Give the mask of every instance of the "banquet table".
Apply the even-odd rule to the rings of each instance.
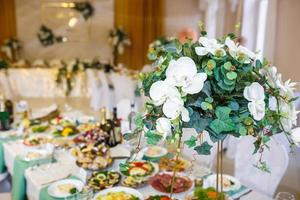
[[[74,79],[73,88],[68,97],[84,97],[90,99],[90,106],[94,109],[98,109],[103,106],[110,107],[110,108],[122,99],[128,99],[133,100],[135,97],[135,90],[137,85],[136,81],[127,75],[114,72],[108,73],[104,73],[103,70],[99,70],[87,69],[87,70],[76,75]],[[41,68],[22,68],[18,69],[8,69],[7,71],[1,70],[0,73],[0,91],[8,98],[22,97],[25,98],[60,98],[65,97],[66,85],[64,81],[61,86],[56,83],[56,77],[57,69]]]
[[[84,173],[84,170],[76,166],[75,162],[71,160],[64,160],[63,162],[47,164],[36,167],[28,168],[25,173],[27,184],[27,196],[29,200],[39,200],[40,191],[44,188],[50,185],[55,180],[64,178],[70,175],[76,176],[84,182],[85,182],[87,177],[88,177],[88,173]],[[210,170],[202,166],[195,165],[192,171],[188,175],[190,178],[201,177],[210,173]],[[255,191],[252,191],[239,199],[243,200],[271,200],[271,198]],[[152,188],[150,185],[145,185],[137,190],[142,193],[145,198],[150,195],[159,194],[163,195],[165,193],[161,193]],[[180,200],[184,200],[187,195],[192,192],[192,188],[186,192],[178,194],[174,194],[173,197]],[[118,170],[120,163],[126,161],[122,159],[116,159],[114,163],[108,170]],[[47,174],[47,176],[44,175]]]

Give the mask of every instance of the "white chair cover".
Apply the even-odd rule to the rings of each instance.
[[[131,110],[131,101],[128,99],[124,99],[120,100],[117,104],[117,114],[119,119],[126,120],[128,119],[128,115],[130,114]]]
[[[202,165],[204,165],[210,168],[212,167],[214,159],[217,153],[217,145],[211,141],[208,133],[206,132],[204,135],[203,139],[213,146],[211,149],[211,154],[209,155],[198,155],[197,152],[191,148],[187,147],[189,146],[184,145],[182,152],[183,156],[188,158],[190,160],[195,160],[196,163]],[[198,137],[198,133],[194,130],[196,129],[189,128],[187,129],[183,129],[183,133],[182,140],[183,142],[189,139],[192,136]],[[199,141],[195,144],[199,145],[200,144]]]
[[[107,79],[104,72],[103,71],[87,70],[89,84],[91,88],[91,98],[90,105],[94,110],[98,110],[102,107],[104,107],[111,108],[110,103],[109,87]]]
[[[136,87],[136,83],[130,78],[126,76],[115,73],[111,73],[110,76],[110,78],[113,84],[114,88],[114,100],[115,102],[119,102],[120,100],[125,99],[134,100],[135,96],[134,97],[134,92]]]
[[[278,141],[272,138],[267,145],[271,148],[265,150],[261,159],[267,163],[271,173],[264,172],[252,165],[256,164],[260,156],[259,153],[253,155],[254,146],[253,143],[255,139],[250,136],[248,136],[241,139],[238,145],[236,154],[235,163],[235,175],[243,184],[252,189],[260,192],[271,197],[273,196],[279,183],[281,180],[288,166],[289,160],[288,153],[283,145]]]

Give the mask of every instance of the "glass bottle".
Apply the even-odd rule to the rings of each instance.
[[[6,111],[5,106],[5,101],[3,96],[1,94],[0,96],[0,130],[2,131],[9,130],[10,126],[10,117],[8,112]]]
[[[131,111],[128,117],[129,125],[129,129],[132,133],[134,131],[136,127],[135,124],[135,119],[136,115],[135,108],[135,104],[133,101],[131,104]]]
[[[13,123],[14,119],[14,115],[13,111],[14,111],[13,107],[13,103],[10,99],[6,99],[4,103],[5,105],[5,110],[9,113],[10,123],[11,124]]]
[[[114,135],[116,139],[117,144],[120,144],[122,142],[121,127],[121,123],[117,116],[117,109],[115,106],[113,109],[113,120],[112,118],[113,123],[113,127]]]

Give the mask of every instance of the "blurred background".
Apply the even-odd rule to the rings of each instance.
[[[47,71],[43,78],[41,71],[31,73],[23,69],[37,67],[51,69],[51,61],[58,60],[67,63],[75,59],[90,60],[97,59],[101,62],[123,67],[136,73],[151,67],[147,57],[150,43],[160,38],[177,37],[184,39],[188,37],[197,40],[199,36],[199,26],[203,23],[209,38],[221,37],[229,33],[235,33],[240,43],[253,51],[260,51],[273,65],[277,66],[284,79],[290,78],[296,82],[300,82],[300,67],[297,61],[300,56],[300,0],[90,0],[81,8],[79,3],[83,1],[71,0],[0,0],[0,42],[2,46],[1,57],[16,66],[20,66],[21,72],[11,70],[9,80],[0,74],[0,90],[6,97],[16,101],[23,99],[27,100],[32,108],[47,106],[51,102],[55,102],[60,105],[68,105],[80,109],[89,114],[98,115],[99,105],[93,105],[92,99],[96,100],[102,97],[93,97],[93,89],[85,88],[85,95],[81,94],[82,90],[72,91],[69,95],[65,95],[63,89],[57,89],[52,80],[57,72]],[[277,191],[288,191],[300,196],[300,155],[299,151],[291,155],[288,169]],[[121,38],[126,36],[127,40],[123,40],[123,46],[116,46],[112,41],[116,32]],[[227,157],[226,166],[227,173],[233,173],[233,160]],[[9,47],[8,43],[12,38],[17,39],[20,48]],[[123,78],[115,88],[121,92],[124,85]],[[133,92],[128,97],[127,90],[119,97],[135,98]],[[72,81],[86,82],[91,78],[87,76]],[[130,83],[131,90],[135,90],[135,83]],[[37,86],[43,87],[40,92]],[[36,78],[41,74],[40,79]]]

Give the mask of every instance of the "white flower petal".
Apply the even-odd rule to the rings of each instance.
[[[198,41],[198,42],[204,46],[205,47],[209,46],[210,45],[212,41],[209,39],[205,37],[200,37]]]
[[[169,119],[164,117],[160,117],[162,118],[158,118],[156,121],[156,129],[160,134],[167,135],[171,133],[171,123]]]
[[[295,129],[291,130],[291,138],[296,145],[299,146],[300,146],[300,127],[296,127],[298,128],[293,128]]]
[[[164,102],[165,98],[165,94],[167,87],[166,83],[163,81],[158,81],[156,82],[151,85],[149,93],[152,100],[159,102]]]
[[[244,96],[248,101],[263,100],[265,98],[264,89],[259,83],[255,82],[253,83],[249,86],[245,87],[244,92]]]
[[[274,96],[270,96],[269,99],[269,109],[273,111],[276,111],[277,109],[277,101],[275,97]]]
[[[251,114],[255,120],[259,121],[264,117],[265,113],[265,102],[263,101],[255,101],[253,102],[249,102],[248,104],[248,108]]]
[[[163,107],[163,111],[164,115],[170,119],[176,119],[180,114],[180,112],[181,106],[177,103],[168,99],[164,104]]]
[[[190,84],[185,87],[182,88],[183,92],[187,93],[188,94],[195,94],[200,92],[203,88],[204,83],[207,78],[207,74],[205,73],[200,73],[196,74],[196,76],[194,76],[190,83]]]
[[[237,51],[237,45],[233,42],[235,41],[231,40],[228,36],[225,41],[225,45],[229,48],[229,50],[234,52]]]
[[[190,121],[189,113],[187,109],[184,107],[182,107],[181,112],[182,119],[185,123],[186,122]]]
[[[203,56],[208,54],[208,52],[207,48],[203,47],[196,47],[195,50],[196,54],[200,56]]]
[[[190,80],[197,72],[196,64],[194,62],[191,58],[187,57],[182,57],[175,61],[171,61],[166,71],[166,75],[168,82],[173,83],[177,86],[180,87],[186,84],[186,81]]]

